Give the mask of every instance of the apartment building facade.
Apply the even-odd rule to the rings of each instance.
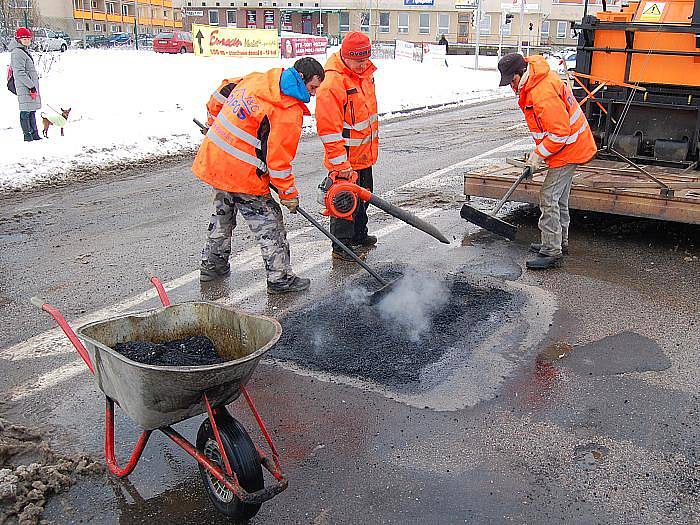
[[[39,20],[34,24],[64,31],[77,39],[85,35],[108,35],[112,33],[124,32],[155,35],[160,31],[182,27],[182,11],[173,7],[173,0],[33,0],[36,4]]]

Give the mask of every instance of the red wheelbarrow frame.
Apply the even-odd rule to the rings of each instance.
[[[282,471],[278,452],[254,403],[247,389],[242,384],[240,388],[252,413],[255,418],[272,454],[271,458],[255,445],[261,464],[276,480],[275,484],[250,493],[240,485],[223,446],[215,417],[223,409],[211,407],[205,392],[203,399],[216,441],[224,463],[224,470],[214,464],[184,437],[169,425],[158,429],[184,450],[228,489],[244,504],[260,504],[270,499],[286,489],[288,485],[288,479]],[[114,401],[105,395],[106,402],[105,421],[105,456],[108,468],[116,477],[125,478],[134,471],[153,430],[143,430],[127,463],[123,468],[118,465],[114,449]],[[86,348],[57,308],[34,297],[32,303],[51,315],[68,338],[93,375],[94,368]],[[150,280],[156,289],[163,306],[167,308],[171,304],[163,285],[157,277],[151,275]]]

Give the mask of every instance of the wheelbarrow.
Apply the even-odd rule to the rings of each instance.
[[[262,357],[278,341],[282,328],[276,320],[209,302],[188,302],[171,305],[162,283],[151,275],[151,281],[158,291],[163,307],[124,315],[83,325],[75,333],[56,308],[35,297],[32,303],[51,315],[69,339],[95,378],[106,399],[105,454],[109,471],[123,479],[133,472],[153,430],[160,430],[197,461],[206,493],[216,510],[235,520],[244,521],[255,515],[262,504],[287,488],[288,480],[281,467],[278,452],[245,386]],[[136,362],[113,350],[115,344],[130,341],[166,342],[192,335],[207,336],[226,363],[202,366],[156,366]],[[114,406],[116,402],[143,430],[125,467],[119,467],[114,450]],[[242,393],[270,449],[271,457],[255,445],[243,426],[231,416],[226,406],[238,398]],[[176,423],[204,413],[208,416],[200,425],[194,446],[171,426]],[[269,471],[275,481],[265,487],[262,467]]]

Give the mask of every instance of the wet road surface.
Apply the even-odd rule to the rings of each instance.
[[[518,241],[508,243],[459,219],[463,172],[521,152],[528,144],[515,103],[507,101],[388,123],[382,127],[382,156],[374,177],[377,193],[435,223],[453,242],[446,247],[378,212],[369,222],[381,240],[366,261],[382,271],[415,271],[445,282],[458,282],[467,296],[461,309],[454,296],[444,308],[447,317],[408,343],[387,333],[376,335],[386,351],[358,327],[347,289],[373,285],[356,267],[331,261],[327,241],[298,217],[287,215],[295,269],[314,281],[308,295],[266,297],[260,256],[244,224],[235,231],[233,274],[224,283],[200,287],[196,268],[211,204],[209,190],[194,180],[185,163],[103,180],[78,183],[59,190],[4,198],[0,220],[2,278],[0,344],[2,412],[5,417],[45,429],[54,448],[102,455],[103,403],[100,393],[49,317],[26,304],[32,294],[44,295],[75,323],[157,305],[142,268],[149,268],[170,285],[172,301],[210,299],[279,317],[286,331],[280,344],[259,367],[248,386],[277,443],[291,487],[264,506],[251,523],[650,523],[700,523],[700,448],[698,374],[700,367],[700,235],[697,227],[579,213],[572,220],[571,253],[561,269],[545,273],[524,272],[528,244],[537,237],[535,210],[512,206],[510,219],[520,226]],[[150,523],[155,519],[181,523],[225,523],[207,501],[194,461],[160,435],[154,435],[130,481],[84,479],[74,489],[49,501],[46,517],[56,523]],[[303,141],[296,166],[303,206],[317,209],[311,198],[321,172],[317,138]],[[118,457],[127,458],[139,430],[117,409]],[[241,399],[230,407],[258,443],[263,441]],[[193,440],[202,416],[176,425],[180,433]],[[332,324],[317,338],[312,328],[322,323]],[[370,318],[374,331],[383,324]]]

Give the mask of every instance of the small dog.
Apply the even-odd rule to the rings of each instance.
[[[71,111],[71,108],[65,109],[61,108],[61,115],[55,114],[47,116],[42,112],[41,116],[43,124],[43,136],[48,139],[48,130],[51,125],[54,125],[60,128],[61,136],[64,136],[64,128],[67,122],[67,120]]]

